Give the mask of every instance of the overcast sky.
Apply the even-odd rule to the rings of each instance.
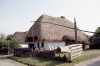
[[[34,23],[30,21],[35,21],[37,18],[43,14],[44,14],[56,17],[65,16],[66,18],[67,19],[73,22],[74,22],[74,16],[76,19],[77,25],[79,29],[83,30],[92,31],[94,32],[97,28],[98,27],[100,26],[100,0],[0,0],[0,33],[3,33],[7,35],[8,34],[12,34],[16,31],[28,31],[31,26]],[[93,35],[89,33],[87,33],[90,35]]]

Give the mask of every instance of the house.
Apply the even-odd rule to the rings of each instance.
[[[27,33],[27,31],[25,32],[16,32],[14,33],[14,37],[18,40],[20,45],[21,45],[22,48],[28,47],[27,43],[28,44],[29,43],[25,42],[25,38]]]
[[[66,46],[70,44],[75,44],[75,35],[74,31],[73,27],[74,29],[74,24],[63,16],[59,17],[54,17],[46,15],[44,15],[44,14],[40,16],[31,27],[28,32],[26,36],[26,41],[30,43],[33,42],[34,42],[34,46],[33,46],[35,50],[45,49],[46,50],[52,50],[58,48],[56,47],[61,47]],[[79,43],[83,44],[83,48],[86,49],[90,48],[89,47],[89,42],[82,32],[78,30],[77,31],[78,39],[78,43]]]

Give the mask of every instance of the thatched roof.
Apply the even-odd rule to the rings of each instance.
[[[63,17],[54,17],[46,15],[44,15],[44,14],[40,16],[35,22],[29,30],[29,31],[26,37],[28,38],[29,37],[33,37],[37,36],[39,40],[54,41],[60,41],[69,39],[70,40],[75,40],[75,38],[74,29],[70,29],[73,28],[74,28],[74,24],[70,21],[66,19],[64,18],[66,17],[61,16]],[[87,39],[81,31],[77,30],[78,36],[78,41],[82,42],[86,44],[90,44],[89,43]]]
[[[26,42],[25,43],[25,39],[27,32],[28,31],[24,32],[16,32],[15,31],[14,36],[17,40],[19,40],[20,45],[21,44],[25,44]]]

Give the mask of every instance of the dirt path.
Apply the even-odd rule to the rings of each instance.
[[[76,66],[100,66],[100,56],[92,59],[91,59],[81,62],[79,64],[73,65]]]
[[[28,66],[20,63],[7,58],[0,58],[0,66]]]

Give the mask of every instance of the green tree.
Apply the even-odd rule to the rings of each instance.
[[[100,37],[100,27],[98,27],[94,34],[95,37]]]
[[[90,35],[84,33],[85,36],[88,40],[90,37]]]
[[[15,39],[13,35],[12,34],[7,36],[5,39],[5,34],[1,33],[0,34],[0,50],[12,48],[18,48],[22,46],[19,45],[19,41]]]
[[[5,40],[5,34],[1,33],[0,34],[0,50],[7,49],[9,46],[8,42]]]
[[[19,41],[16,39],[15,39],[13,34],[9,34],[11,35],[7,35],[6,41],[7,39],[9,42],[10,49],[11,48],[18,48],[22,46],[19,45]]]
[[[7,49],[9,49],[9,41],[2,39],[4,40],[0,40],[0,50]]]
[[[0,34],[0,40],[6,39],[5,38],[5,34],[1,33]]]
[[[13,37],[10,41],[10,48],[20,48],[22,46],[19,45],[19,41],[14,38]]]
[[[8,41],[4,39],[0,40],[0,50],[3,56],[3,50],[7,50],[8,51],[7,55],[9,53],[8,48],[9,50],[9,41]]]
[[[93,38],[91,39],[92,41],[90,45],[91,48],[95,48],[99,47],[100,44],[98,43],[97,45],[96,40],[96,39],[100,38],[100,27],[98,27],[95,31],[94,35],[93,33]]]
[[[7,40],[12,40],[14,37],[14,35],[13,34],[7,35],[6,41]]]
[[[6,38],[5,34],[1,33],[0,34],[0,51],[2,52],[2,56],[4,51],[4,50],[8,50],[8,54],[9,53],[9,49],[12,48],[18,48],[22,46],[19,45],[19,41],[14,38],[14,35],[10,34],[9,36],[8,34]]]

